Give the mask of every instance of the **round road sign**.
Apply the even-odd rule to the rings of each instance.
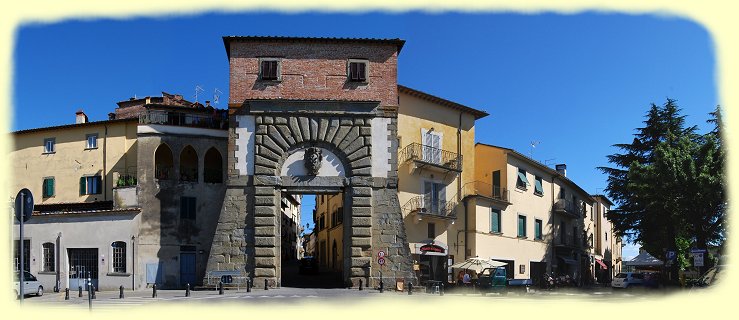
[[[34,205],[33,197],[29,189],[24,188],[17,193],[15,200],[15,216],[18,221],[22,220],[21,219],[21,206],[23,209],[23,223],[29,220],[33,211]],[[23,203],[20,202],[23,201]]]
[[[378,264],[383,265],[385,264],[385,259],[383,258],[379,258],[378,260]]]
[[[383,251],[379,251],[377,255],[378,255],[379,258],[384,258],[385,254],[385,252]]]

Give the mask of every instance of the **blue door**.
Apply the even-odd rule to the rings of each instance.
[[[184,287],[188,283],[192,288],[195,284],[196,278],[195,272],[196,266],[195,253],[188,253],[182,252],[180,255],[180,285]]]

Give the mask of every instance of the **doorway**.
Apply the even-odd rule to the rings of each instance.
[[[196,254],[194,246],[181,246],[180,251],[180,286],[185,287],[188,283],[191,288],[195,286],[196,276]]]
[[[84,290],[88,290],[88,279],[95,288],[99,288],[98,279],[98,248],[68,248],[69,274],[69,288],[73,290],[81,286]]]

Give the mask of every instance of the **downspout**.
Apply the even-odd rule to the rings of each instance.
[[[552,179],[551,188],[551,196],[552,202],[551,200],[550,214],[552,222],[551,239],[551,244],[552,252],[550,266],[550,273],[554,278],[553,269],[554,263],[556,262],[555,241],[555,235],[554,231],[555,227],[554,220],[554,211],[553,209],[555,202],[554,190],[556,175],[554,175],[550,178]]]
[[[135,284],[136,272],[136,268],[135,241],[135,236],[131,235],[131,242],[132,262],[132,290],[135,291]]]
[[[107,125],[108,124],[104,125],[104,131],[103,152],[103,176],[102,174],[103,184],[104,200],[108,200],[107,195],[107,168],[106,164],[107,152],[107,139],[108,129]]]
[[[467,199],[463,200],[464,220],[464,251],[463,255],[465,260],[467,259],[468,245],[468,224]],[[459,165],[463,168],[462,161],[459,161],[462,153],[461,143],[462,141],[461,137],[462,115],[460,111],[457,132],[457,156]],[[459,202],[462,198],[462,174],[460,171],[457,181],[457,201]]]

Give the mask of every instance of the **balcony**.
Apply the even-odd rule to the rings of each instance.
[[[458,172],[462,172],[462,155],[449,151],[420,144],[421,143],[411,143],[399,152],[399,163],[404,163],[409,162],[413,164],[412,169],[418,169],[423,168],[445,173],[451,171]]]
[[[228,128],[228,119],[227,114],[223,113],[208,114],[202,113],[190,113],[170,111],[154,110],[146,110],[139,115],[139,124],[156,125],[163,125],[187,127],[211,129],[219,129],[224,130]]]
[[[459,204],[455,201],[432,200],[432,196],[426,196],[422,195],[410,199],[402,208],[403,211],[409,213],[414,213],[421,217],[425,216],[434,218],[451,219],[456,219],[455,207]]]
[[[463,194],[465,197],[470,196],[479,196],[483,197],[508,205],[510,204],[509,195],[508,190],[499,186],[495,186],[481,181],[475,181],[467,183],[463,186]]]
[[[562,214],[571,218],[579,218],[583,215],[581,215],[582,208],[578,206],[570,200],[562,199],[557,199],[552,208],[553,212]]]

